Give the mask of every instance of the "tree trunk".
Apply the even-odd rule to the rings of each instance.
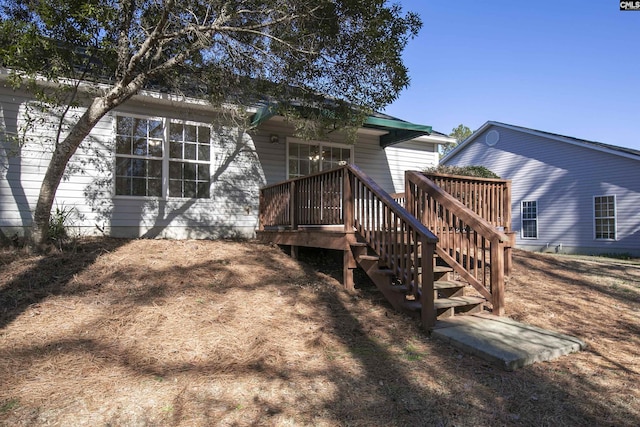
[[[68,162],[84,139],[103,116],[118,104],[108,103],[104,97],[94,99],[91,104],[61,143],[57,145],[54,151],[43,180],[34,214],[29,241],[32,247],[42,246],[47,243],[50,217],[52,207],[56,192],[62,178]]]

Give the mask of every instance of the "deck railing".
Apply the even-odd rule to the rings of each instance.
[[[313,226],[342,224],[346,233],[358,233],[379,257],[379,265],[389,270],[407,287],[408,293],[421,303],[422,324],[431,328],[435,323],[436,315],[434,306],[433,269],[433,255],[437,238],[417,219],[411,215],[361,170],[352,164],[325,172],[291,180],[263,188],[260,192],[260,229],[279,227],[295,230],[302,226]]]
[[[454,197],[464,205],[495,227],[501,227],[503,231],[509,232],[511,225],[511,180],[471,177],[445,174],[424,172],[423,174],[444,191]]]
[[[405,175],[405,208],[431,230],[440,239],[436,248],[437,254],[480,293],[492,303],[494,314],[504,315],[505,250],[510,247],[510,238],[504,233],[497,229],[496,224],[485,220],[463,203],[420,172],[408,171]],[[473,205],[473,197],[469,197],[468,202],[477,209],[481,204]],[[461,190],[473,194],[470,190]]]

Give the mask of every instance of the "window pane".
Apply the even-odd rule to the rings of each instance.
[[[132,191],[131,195],[138,196],[146,196],[146,179],[142,178],[132,178]]]
[[[196,196],[196,185],[195,181],[184,181],[184,192],[183,197],[188,198],[195,198]]]
[[[147,140],[145,139],[139,138],[134,140],[133,148],[133,152],[132,154],[140,156],[145,156],[147,153]]]
[[[178,180],[170,180],[169,183],[169,196],[174,197],[182,197],[182,181]]]
[[[146,138],[148,136],[147,129],[147,120],[145,119],[134,119],[134,123],[133,124],[134,128],[133,131],[133,135],[138,137],[142,137]]]
[[[184,124],[171,122],[170,125],[170,135],[169,137],[171,141],[183,141],[183,132],[184,126],[182,125]]]
[[[203,143],[209,144],[210,140],[210,129],[207,127],[199,127],[198,138],[198,142]]]
[[[182,159],[182,143],[178,142],[171,142],[170,145],[170,158],[175,159]]]
[[[195,180],[196,178],[196,169],[197,165],[192,163],[183,163],[184,178],[190,180]]]
[[[300,144],[299,147],[299,158],[309,160],[309,147],[308,145]]]
[[[116,120],[116,133],[120,135],[125,135],[129,136],[133,134],[133,118],[129,117],[124,117],[118,116]]]
[[[196,146],[195,144],[191,144],[185,143],[184,148],[184,159],[187,160],[196,160]]]
[[[182,179],[182,163],[176,162],[170,162],[169,165],[169,178],[172,179],[178,179],[178,180]]]
[[[210,160],[210,145],[208,144],[199,144],[198,147],[199,152],[198,153],[198,160],[202,161],[206,161]]]
[[[209,170],[209,165],[205,165],[202,164],[198,165],[198,172],[197,177],[199,181],[204,181],[204,180],[208,181],[210,177]]]
[[[162,192],[162,180],[160,179],[149,179],[148,182],[148,196],[160,197]]]
[[[116,153],[119,154],[131,154],[131,139],[130,137],[118,136],[116,139]]]
[[[130,159],[130,166],[129,173],[131,176],[140,177],[145,177],[146,175],[146,161],[141,159]]]
[[[130,159],[126,158],[116,158],[116,176],[131,176],[130,167]]]
[[[209,189],[210,185],[209,182],[199,182],[197,188],[198,193],[197,196],[199,198],[209,198]]]
[[[122,177],[116,177],[116,195],[130,195],[131,189],[131,183],[130,179]]]
[[[158,120],[150,120],[148,121],[149,127],[149,138],[152,138],[161,139],[163,136],[162,122]]]
[[[299,156],[299,145],[294,143],[290,143],[292,144],[289,144],[289,157],[296,158],[300,157]]]
[[[303,176],[308,175],[309,173],[309,161],[307,160],[300,160],[299,163],[299,174]]]
[[[340,160],[343,161],[347,161],[345,162],[350,163],[351,150],[349,149],[342,149],[341,152]]]
[[[298,161],[296,160],[290,159],[289,162],[289,177],[297,177],[299,174],[298,165]]]
[[[149,160],[148,163],[148,177],[153,178],[162,178],[162,161],[158,160]]]
[[[163,149],[162,144],[162,140],[155,139],[151,139],[150,141],[149,139],[149,156],[158,157],[162,157]]]
[[[184,125],[185,131],[185,135],[184,140],[187,141],[192,142],[196,142],[198,141],[197,136],[196,126],[192,125]]]

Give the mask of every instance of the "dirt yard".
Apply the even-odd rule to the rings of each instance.
[[[1,425],[114,426],[306,426],[488,426],[511,425],[640,426],[640,262],[515,252],[515,270],[507,286],[507,314],[514,319],[580,337],[589,345],[586,351],[508,373],[427,336],[413,319],[394,313],[373,288],[363,285],[356,296],[341,291],[336,276],[342,269],[330,252],[301,253],[302,263],[291,259],[277,247],[250,242],[134,240],[80,241],[75,247],[43,256],[29,256],[18,250],[0,249],[0,421]]]

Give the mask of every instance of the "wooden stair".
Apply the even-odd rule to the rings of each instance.
[[[364,242],[359,241],[351,244],[352,249],[356,262],[365,272],[376,286],[395,309],[408,314],[419,317],[422,309],[422,304],[412,291],[412,284],[402,282],[392,269],[382,263],[379,256]],[[465,290],[471,289],[467,282],[451,279],[453,268],[443,264],[442,260],[434,255],[434,303],[437,319],[451,317],[457,315],[482,312],[487,301],[484,297],[465,295]],[[421,269],[417,268],[420,275]],[[414,268],[410,266],[406,268]]]

